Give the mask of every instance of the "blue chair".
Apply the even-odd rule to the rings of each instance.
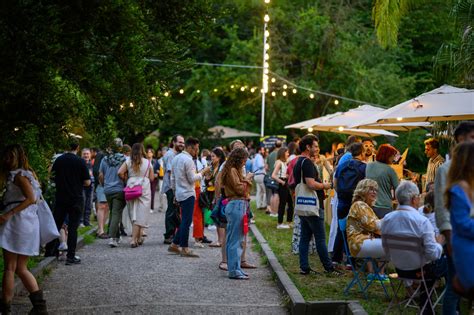
[[[344,290],[344,294],[348,295],[351,288],[356,285],[359,287],[359,291],[364,295],[365,299],[368,299],[367,291],[371,284],[375,281],[379,281],[384,291],[386,297],[389,299],[390,297],[386,288],[385,284],[380,276],[380,268],[375,258],[369,257],[352,257],[349,250],[348,245],[346,238],[346,234],[347,218],[343,219],[338,220],[339,227],[342,233],[344,244],[344,250],[353,273],[353,278]],[[365,274],[366,272],[366,268],[369,263],[371,263],[373,267],[374,271],[374,279],[370,279],[366,280]],[[359,268],[357,268],[356,260],[361,260],[362,262]],[[366,281],[365,286],[363,281]]]

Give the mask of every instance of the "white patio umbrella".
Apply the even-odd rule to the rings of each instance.
[[[236,129],[219,125],[218,125],[208,129],[208,131],[214,134],[214,137],[219,138],[234,138],[255,137],[259,137],[260,135],[261,134],[254,133],[247,131],[243,131]]]
[[[465,120],[474,119],[474,90],[459,88],[447,85],[445,85],[397,105],[362,121],[354,123],[349,126],[351,128],[361,127],[362,128],[371,128],[370,126],[375,124],[401,124],[417,122],[447,121],[454,120]]]
[[[284,128],[287,129],[293,128],[294,129],[305,129],[310,128],[316,125],[318,125],[326,120],[339,115],[343,113],[341,112],[335,112],[337,113],[330,114],[316,118],[315,118],[308,120],[285,126]]]

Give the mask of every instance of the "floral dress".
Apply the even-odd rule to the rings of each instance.
[[[347,226],[346,230],[348,245],[352,256],[356,257],[360,250],[365,240],[369,239],[381,234],[380,227],[380,221],[370,206],[364,202],[358,201],[351,206],[347,219]]]
[[[40,225],[38,215],[38,206],[36,203],[29,206],[25,209],[15,214],[6,222],[0,226],[0,247],[10,252],[27,256],[35,256],[39,255],[40,243]],[[38,182],[33,175],[31,171],[18,169],[10,172],[7,181],[7,188],[4,197],[4,203],[6,206],[5,213],[14,208],[20,203],[26,199],[22,191],[19,186],[15,185],[14,181],[16,174],[20,174],[28,179],[33,187],[33,191],[37,200],[41,199],[41,190]]]

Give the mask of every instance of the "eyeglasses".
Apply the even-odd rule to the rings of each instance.
[[[371,187],[369,188],[369,192],[376,193],[378,192],[378,189]]]

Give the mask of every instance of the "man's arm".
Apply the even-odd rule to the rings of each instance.
[[[442,246],[436,241],[434,231],[432,226],[428,219],[426,219],[423,224],[423,245],[425,258],[431,261],[437,260],[441,257],[443,250]]]
[[[435,212],[436,224],[441,234],[445,235],[448,252],[452,251],[451,250],[451,232],[452,228],[450,220],[450,215],[449,210],[445,208],[444,203],[444,193],[446,186],[446,181],[447,173],[449,169],[449,164],[445,164],[438,169],[435,179],[434,192],[434,208]]]

